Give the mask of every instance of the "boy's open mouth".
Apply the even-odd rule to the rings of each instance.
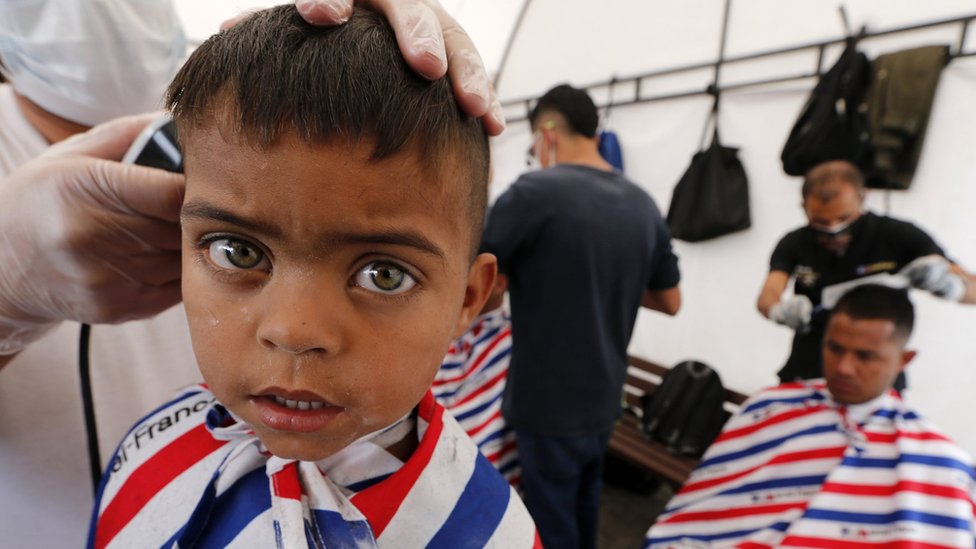
[[[314,401],[298,400],[286,399],[280,396],[273,396],[274,400],[278,404],[294,410],[314,410],[324,407],[325,403],[321,401]]]
[[[279,387],[269,387],[255,393],[254,396],[258,398],[267,399],[271,400],[280,405],[292,409],[301,410],[314,409],[333,405],[324,397],[311,391],[287,389]]]
[[[316,431],[323,428],[344,411],[343,407],[332,404],[319,395],[306,391],[291,391],[275,388],[259,392],[251,400],[259,414],[261,421],[269,428],[280,431],[303,432]]]

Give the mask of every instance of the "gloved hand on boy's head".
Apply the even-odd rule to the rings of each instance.
[[[456,99],[464,112],[476,118],[482,118],[488,134],[493,136],[501,133],[506,125],[501,105],[490,83],[482,59],[470,37],[437,1],[424,0],[296,0],[296,8],[310,24],[331,25],[344,23],[351,16],[354,3],[360,3],[382,14],[390,23],[397,37],[402,54],[410,67],[419,74],[429,79],[438,79],[447,74],[453,85]]]

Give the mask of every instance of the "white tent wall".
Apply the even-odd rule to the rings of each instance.
[[[805,223],[800,206],[800,180],[783,174],[779,158],[782,146],[814,82],[810,80],[726,92],[722,95],[721,136],[724,144],[737,147],[750,179],[753,227],[746,231],[699,244],[676,242],[682,270],[683,309],[675,319],[642,310],[631,343],[631,353],[669,365],[693,357],[716,367],[728,386],[747,393],[771,384],[789,352],[791,332],[761,317],[754,306],[774,245],[784,233]],[[723,1],[652,2],[608,0],[598,4],[577,0],[533,0],[501,78],[502,100],[535,96],[561,81],[581,85],[717,58]],[[890,214],[914,222],[931,233],[957,262],[976,271],[976,141],[972,129],[976,123],[976,58],[954,59],[942,75],[921,161],[911,190],[890,194]],[[909,368],[908,401],[975,455],[976,435],[967,418],[976,417],[976,308],[947,303],[920,292],[912,292],[917,308],[917,327],[911,344],[921,352]],[[611,124],[622,142],[627,175],[641,184],[666,213],[672,190],[697,149],[711,98],[699,96],[613,108]],[[734,0],[728,32],[727,55],[740,55],[839,37],[843,32],[835,3],[798,0]],[[864,2],[847,3],[852,26],[880,30],[973,13],[972,2]],[[522,171],[530,138],[526,122],[517,122],[494,142],[495,177],[491,195],[496,196]],[[722,69],[723,84],[812,71],[817,57],[812,52],[729,66]],[[871,55],[932,43],[957,44],[958,25],[869,40],[862,47]],[[711,80],[710,70],[688,75],[643,81],[644,96],[703,87]],[[883,192],[869,192],[868,206],[879,214],[886,210]],[[620,100],[633,98],[633,89],[618,85],[614,95]],[[525,106],[517,103],[506,110],[513,117],[524,115]],[[593,94],[598,103],[606,102],[606,89],[596,89]],[[840,49],[830,49],[824,67],[833,62]]]
[[[799,206],[799,179],[783,175],[778,158],[784,141],[814,81],[806,80],[723,93],[721,120],[722,142],[737,147],[750,179],[753,227],[747,231],[699,244],[675,242],[682,266],[684,307],[675,319],[642,310],[631,343],[631,353],[667,364],[694,357],[715,366],[729,387],[748,393],[773,382],[789,351],[790,331],[761,318],[754,305],[774,245],[781,235],[805,222]],[[531,0],[500,78],[499,93],[503,101],[537,96],[560,81],[579,85],[715,59],[719,50],[723,0],[684,0],[680,2],[637,0]],[[976,139],[972,128],[976,127],[976,58],[956,59],[943,72],[920,166],[910,191],[892,193],[890,214],[913,221],[931,233],[960,264],[976,272]],[[908,400],[972,453],[976,455],[976,430],[967,425],[976,411],[976,308],[942,302],[914,291],[918,320],[912,343],[921,353],[909,368]],[[696,97],[614,108],[611,125],[621,138],[628,177],[642,184],[666,213],[672,189],[696,150],[711,98]],[[726,54],[732,56],[835,38],[843,33],[836,2],[804,0],[732,0]],[[845,3],[852,26],[879,30],[976,13],[973,0],[851,0]],[[471,34],[492,74],[498,70],[504,47],[524,0],[443,0]],[[221,21],[244,9],[281,2],[249,0],[176,1],[192,40],[205,39]],[[493,198],[521,173],[530,138],[526,123],[517,122],[493,142],[494,176]],[[816,53],[804,53],[727,66],[722,71],[723,84],[810,71],[816,62]],[[959,34],[956,26],[868,40],[862,48],[872,55],[930,43],[956,44]],[[710,70],[644,81],[643,94],[652,95],[705,87],[713,75]],[[884,212],[883,193],[871,192],[867,203],[876,212]],[[633,87],[618,84],[614,96],[623,101],[633,96]],[[524,104],[507,108],[509,116],[524,116]],[[970,30],[967,51],[976,50],[976,28]],[[606,99],[606,89],[596,89],[593,96],[602,104]],[[824,66],[829,66],[840,50],[831,48]]]

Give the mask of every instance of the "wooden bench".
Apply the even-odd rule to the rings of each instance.
[[[670,368],[630,355],[628,372],[624,389],[624,414],[612,433],[609,445],[609,452],[641,470],[667,481],[675,488],[683,484],[698,462],[698,458],[677,456],[668,452],[664,445],[646,438],[641,431],[640,420],[643,410],[642,400],[644,396],[651,394],[658,388],[661,379]],[[733,411],[746,400],[747,396],[732,390],[726,389],[725,407],[728,412]]]

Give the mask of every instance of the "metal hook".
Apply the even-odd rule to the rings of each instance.
[[[844,4],[839,4],[838,9],[845,35],[849,37],[853,35],[850,24],[846,8]]]

